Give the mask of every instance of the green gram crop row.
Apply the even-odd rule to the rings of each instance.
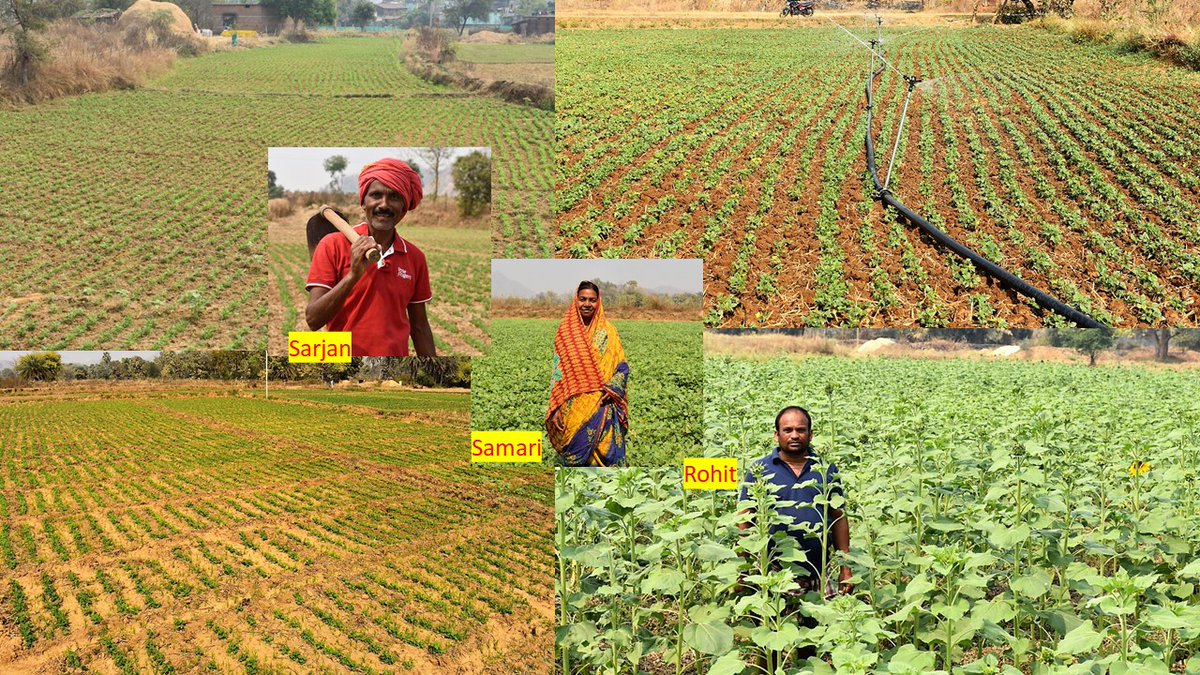
[[[548,228],[553,114],[425,83],[407,72],[399,59],[401,42],[393,38],[335,38],[308,45],[289,44],[185,59],[145,89],[80,96],[18,112],[0,112],[1,220],[14,225],[0,232],[0,253],[7,263],[0,274],[6,298],[0,305],[0,348],[98,349],[221,348],[262,349],[267,343],[267,306],[260,299],[277,291],[267,284],[264,157],[268,146],[412,146],[435,145],[489,146],[493,151],[498,253],[509,256],[550,254]],[[70,232],[70,255],[60,264],[46,265],[45,238],[47,232]]]
[[[493,620],[538,623],[532,603],[549,604],[549,476],[540,470],[479,471],[456,459],[466,457],[467,397],[419,393],[344,395],[330,401],[329,391],[287,389],[281,397],[171,396],[169,392],[116,400],[0,403],[0,580],[0,621],[18,629],[0,637],[5,669],[122,672],[249,672],[326,671],[385,672],[436,667],[490,631]],[[545,639],[523,657],[532,670],[550,658],[549,642]],[[314,424],[329,417],[339,424]]]
[[[758,671],[751,667],[810,646],[839,673],[1137,673],[1198,672],[1200,643],[1200,486],[1196,471],[1200,442],[1200,385],[1190,373],[1115,367],[1098,369],[1040,363],[948,362],[816,358],[760,360],[706,359],[706,454],[739,457],[742,466],[773,448],[773,415],[785,405],[801,404],[812,412],[817,453],[838,465],[845,489],[856,591],[827,600],[811,595],[799,606],[822,622],[818,629],[800,628],[782,599],[795,577],[791,565],[759,570],[758,557],[767,541],[756,529],[742,531],[734,492],[683,492],[678,469],[589,472],[558,470],[556,494],[559,602],[558,664],[566,672],[630,672],[654,662],[716,675]],[[792,666],[792,672],[831,672],[824,660]],[[752,500],[772,500],[765,489]]]

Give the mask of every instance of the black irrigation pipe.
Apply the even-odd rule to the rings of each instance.
[[[979,269],[1019,293],[1031,298],[1041,306],[1058,314],[1082,328],[1105,328],[1104,324],[1036,288],[1017,276],[985,258],[957,241],[900,202],[888,188],[880,182],[877,174],[874,143],[872,138],[873,82],[886,69],[886,65],[878,67],[868,78],[865,86],[867,102],[867,124],[865,136],[866,161],[876,192],[877,198],[946,247],[960,256],[969,260]],[[905,76],[910,93],[917,83],[916,78]]]

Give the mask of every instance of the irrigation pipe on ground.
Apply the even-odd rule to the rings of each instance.
[[[867,102],[867,123],[865,137],[866,162],[878,199],[895,210],[943,246],[973,263],[976,268],[1020,294],[1033,299],[1038,305],[1059,315],[1083,328],[1105,328],[1104,324],[1038,289],[1011,272],[990,261],[945,233],[899,201],[885,183],[880,182],[876,168],[874,142],[872,137],[873,81],[889,68],[904,77],[908,85],[909,96],[918,82],[915,77],[905,75],[885,58],[879,50],[863,41],[839,24],[832,22],[870,51],[873,59],[878,58],[883,65],[869,72],[865,87]],[[889,183],[892,169],[889,165]],[[893,164],[896,158],[893,150]]]

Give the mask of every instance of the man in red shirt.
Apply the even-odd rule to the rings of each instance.
[[[408,356],[410,335],[418,356],[435,356],[436,352],[431,328],[426,313],[426,304],[432,297],[425,256],[417,247],[396,234],[396,226],[408,211],[416,208],[422,197],[420,177],[404,161],[384,159],[364,167],[359,177],[359,199],[367,220],[354,228],[361,236],[353,245],[339,232],[322,239],[314,252],[306,287],[310,292],[305,319],[312,330],[352,331],[352,355],[357,356]],[[370,263],[366,256],[372,248],[383,254],[378,263]]]

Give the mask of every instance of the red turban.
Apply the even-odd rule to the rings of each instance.
[[[414,210],[422,199],[423,193],[420,176],[406,163],[395,159],[386,158],[379,161],[366,165],[360,173],[358,194],[361,206],[364,202],[366,191],[373,180],[378,180],[389,188],[401,194],[404,200],[406,211]]]

